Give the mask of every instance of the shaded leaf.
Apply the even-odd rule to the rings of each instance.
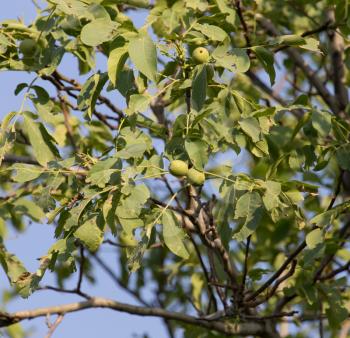
[[[259,193],[255,192],[247,192],[239,198],[236,205],[235,214],[234,218],[237,219],[241,218],[245,218],[245,221],[239,232],[234,234],[233,238],[239,241],[243,241],[244,240],[255,231],[258,225],[262,215],[262,201]]]
[[[200,111],[205,103],[207,86],[207,76],[206,69],[205,65],[198,65],[195,69],[192,83],[191,104],[194,109],[198,111]]]
[[[104,86],[108,79],[107,73],[99,74],[101,73],[95,73],[86,81],[81,90],[78,97],[77,101],[79,109],[83,110],[87,110],[87,115],[91,118],[95,108],[96,102]]]
[[[59,156],[58,152],[53,143],[51,137],[48,133],[44,126],[40,123],[34,122],[32,118],[24,114],[24,125],[30,142],[33,148],[33,151],[36,159],[42,166],[46,166],[48,162],[55,160]]]
[[[261,63],[268,74],[270,79],[270,82],[271,86],[275,83],[276,71],[275,73],[274,64],[274,54],[269,50],[263,47],[257,46],[259,47],[256,47],[252,48],[256,55],[258,59]]]
[[[185,259],[189,258],[189,253],[185,245],[184,246],[185,233],[179,224],[176,217],[172,211],[167,210],[162,214],[163,234],[164,242],[171,252],[172,252],[176,255]]]
[[[205,142],[201,140],[185,140],[185,148],[191,161],[196,169],[201,170],[203,170],[205,165],[208,161],[208,144]]]
[[[94,252],[96,252],[101,244],[103,240],[103,232],[98,226],[96,222],[96,218],[91,218],[82,224],[74,233],[74,237],[78,239],[87,247],[89,251]]]

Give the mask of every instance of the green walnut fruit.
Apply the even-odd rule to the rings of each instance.
[[[31,39],[24,39],[20,44],[19,49],[22,54],[27,57],[32,56],[36,53],[38,46],[36,41]]]
[[[187,174],[187,178],[190,183],[194,185],[203,185],[205,181],[205,175],[204,173],[193,168],[192,168],[190,169],[189,169]]]
[[[208,62],[210,57],[209,53],[207,49],[203,47],[198,47],[193,51],[192,56],[193,59],[196,63],[201,64]]]
[[[175,176],[184,176],[186,175],[188,171],[188,167],[187,163],[181,160],[174,160],[172,161],[171,162],[169,168],[170,173]]]

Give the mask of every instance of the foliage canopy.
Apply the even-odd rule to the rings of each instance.
[[[46,8],[38,8],[37,18],[29,25],[17,20],[2,21],[0,33],[0,70],[30,72],[32,82],[18,84],[14,94],[24,96],[19,108],[2,118],[0,133],[1,190],[0,205],[0,262],[16,292],[26,298],[39,288],[79,294],[84,299],[81,308],[104,307],[127,313],[163,317],[170,337],[220,337],[224,335],[275,337],[311,337],[319,331],[321,336],[346,337],[348,327],[350,249],[347,241],[350,235],[349,203],[350,179],[350,126],[348,93],[350,60],[349,45],[350,23],[348,2],[337,0],[320,1],[158,0],[150,3],[145,0],[46,0]],[[6,238],[9,227],[22,234],[29,221],[51,225],[55,244],[41,256],[37,271],[30,273],[15,254],[6,250]],[[135,298],[137,305],[124,304],[114,300],[91,297],[81,289],[85,278],[98,283],[95,264],[110,270],[116,283]],[[14,335],[10,325],[26,319],[75,311],[74,303],[61,306],[23,313],[0,313],[0,326],[9,327],[9,336]],[[107,245],[114,247],[119,266],[103,263],[98,250]],[[171,160],[184,165],[178,178],[168,172]],[[45,286],[45,273],[56,274],[57,285]],[[77,274],[78,282],[74,289],[66,289],[71,274]],[[76,64],[73,74],[65,74],[64,62]],[[154,291],[154,299],[146,299],[145,290]]]

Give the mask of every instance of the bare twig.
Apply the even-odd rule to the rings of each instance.
[[[45,338],[51,338],[52,336],[52,335],[58,326],[62,321],[64,317],[64,315],[60,313],[53,324],[48,323],[49,330]]]
[[[252,235],[248,236],[246,244],[245,253],[244,266],[242,279],[241,288],[241,293],[243,296],[244,292],[246,283],[246,279],[248,271],[248,260],[250,245],[251,240],[251,236]]]
[[[80,245],[80,262],[79,275],[76,289],[79,294],[81,291],[81,287],[83,279],[84,273],[85,258],[84,253],[84,249],[82,245]]]

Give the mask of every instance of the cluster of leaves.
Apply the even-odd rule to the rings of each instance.
[[[335,111],[311,83],[305,71],[296,70],[298,64],[288,53],[284,59],[281,52],[292,50],[316,67],[320,65],[320,77],[328,84],[327,67],[322,67],[329,56],[326,41],[306,32],[321,27],[323,13],[332,6],[325,1],[297,1],[294,9],[284,1],[247,1],[243,19],[239,0],[236,7],[224,0],[206,1],[196,0],[156,1],[154,5],[138,0],[122,2],[105,0],[50,0],[31,25],[12,20],[2,22],[0,34],[0,69],[31,72],[33,82],[18,84],[15,95],[23,94],[23,103],[18,111],[11,112],[2,120],[0,134],[1,187],[4,193],[0,200],[0,261],[11,283],[24,298],[37,289],[47,268],[57,274],[61,286],[74,270],[81,245],[93,255],[110,235],[124,248],[120,254],[120,267],[123,283],[127,285],[130,271],[137,276],[137,289],[147,288],[145,273],[159,284],[165,306],[174,303],[185,312],[191,307],[186,294],[192,290],[192,302],[200,313],[212,308],[198,251],[210,261],[206,245],[193,235],[183,218],[191,219],[191,187],[185,179],[172,177],[166,169],[170,160],[182,160],[207,175],[204,186],[196,189],[201,206],[211,208],[210,215],[224,246],[240,273],[245,269],[244,243],[252,241],[245,288],[251,291],[261,286],[271,272],[279,268],[288,254],[306,237],[306,248],[298,257],[296,273],[286,281],[281,294],[266,300],[259,314],[270,314],[279,298],[291,296],[301,314],[318,314],[321,302],[328,318],[329,329],[336,331],[347,317],[346,301],[347,278],[325,278],[321,283],[314,277],[325,258],[332,254],[342,264],[349,259],[350,253],[338,231],[347,223],[342,217],[349,207],[345,194],[339,196],[336,207],[331,199],[341,177],[350,169],[350,126],[346,108]],[[56,242],[42,258],[37,272],[29,273],[18,258],[5,249],[7,226],[23,232],[28,219],[53,225]],[[346,38],[350,30],[342,1],[330,1],[335,9],[334,24]],[[89,75],[83,84],[60,73],[61,61],[65,58],[78,62],[79,76]],[[272,87],[276,80],[276,61],[289,84],[279,93],[274,92],[257,76],[268,78]],[[197,46],[208,48],[210,61],[197,65],[190,57]],[[145,24],[137,29],[132,19],[135,8],[145,15]],[[225,284],[229,280],[224,267],[217,261],[217,281]],[[270,34],[264,25],[266,19],[282,32]],[[96,65],[96,55],[104,56],[100,71]],[[347,51],[345,65],[349,63]]]

